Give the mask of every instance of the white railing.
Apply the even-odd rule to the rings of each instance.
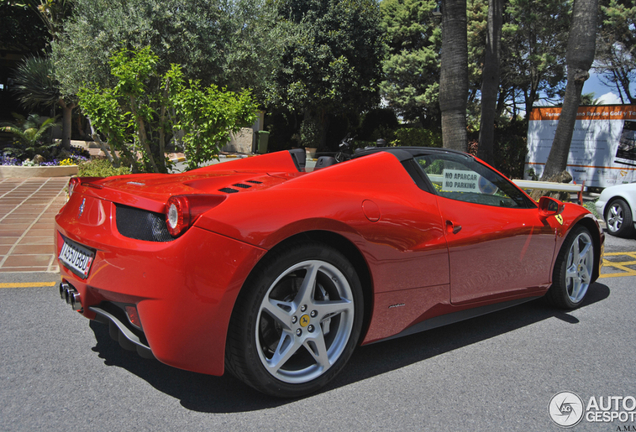
[[[560,192],[570,192],[577,193],[579,204],[583,205],[583,194],[585,187],[585,181],[581,184],[559,183],[553,182],[537,181],[517,179],[512,180],[517,186],[523,189],[546,190]]]

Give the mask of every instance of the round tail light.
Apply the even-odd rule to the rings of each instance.
[[[173,196],[168,199],[165,209],[165,219],[168,230],[172,237],[177,237],[185,232],[202,214],[223,202],[226,198],[226,196],[219,195],[197,194],[185,195]]]
[[[186,230],[187,230],[190,224],[190,211],[188,199],[184,196],[173,196],[167,202],[165,218],[167,227],[169,232],[173,237],[177,237]]]

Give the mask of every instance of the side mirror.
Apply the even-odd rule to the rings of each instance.
[[[539,201],[539,216],[544,218],[555,215],[560,214],[564,209],[564,204],[557,200],[546,196],[542,196]]]

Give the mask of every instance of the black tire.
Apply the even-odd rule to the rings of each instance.
[[[545,297],[550,304],[565,309],[574,309],[580,306],[584,300],[592,281],[595,260],[593,239],[588,229],[580,225],[573,228],[563,243],[556,259],[553,274],[552,284]]]
[[[230,323],[226,353],[226,365],[229,371],[245,383],[264,393],[279,397],[298,397],[317,391],[335,377],[348,361],[358,342],[363,322],[363,297],[360,282],[354,268],[342,254],[333,248],[319,244],[295,244],[282,251],[274,252],[255,268],[239,295]],[[311,286],[307,291],[303,289],[304,285]]]
[[[633,220],[633,216],[630,207],[624,200],[618,198],[609,202],[606,206],[604,218],[606,223],[608,233],[615,236],[622,237],[629,237],[634,233]]]

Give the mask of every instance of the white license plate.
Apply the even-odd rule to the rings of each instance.
[[[65,266],[84,279],[87,278],[90,268],[94,258],[94,252],[78,244],[65,239],[59,257],[60,262]]]

